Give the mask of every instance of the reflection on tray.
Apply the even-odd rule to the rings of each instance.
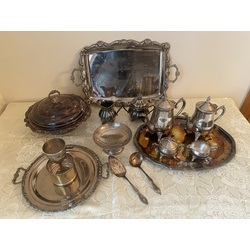
[[[159,93],[161,75],[159,73],[161,58],[161,52],[156,50],[150,50],[146,51],[142,50],[122,50],[116,51],[110,50],[112,51],[103,51],[89,55],[89,60],[91,72],[90,78],[92,85],[92,91],[91,95],[97,97],[109,97],[113,96],[120,97],[137,97],[140,92],[143,96],[156,95]]]

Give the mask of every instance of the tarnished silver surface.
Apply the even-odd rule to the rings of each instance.
[[[141,133],[147,131],[147,124],[143,124],[138,127],[137,131],[135,132],[133,140],[135,145],[139,152],[141,152],[145,158],[164,167],[169,167],[174,169],[183,170],[199,170],[216,168],[225,164],[232,160],[236,153],[236,146],[234,138],[227,132],[222,128],[215,124],[213,129],[210,134],[215,137],[219,145],[216,150],[211,150],[210,156],[211,160],[205,161],[200,157],[193,161],[192,154],[185,155],[186,147],[189,151],[189,145],[194,141],[195,137],[195,133],[188,134],[184,137],[186,137],[182,144],[180,155],[184,156],[184,160],[182,157],[172,158],[166,158],[162,162],[159,148],[154,145],[156,145],[155,141],[157,141],[157,136],[146,133],[149,137],[149,142],[145,147],[140,141],[140,137],[144,135]],[[178,117],[175,121],[177,125],[178,123],[185,128],[186,124],[186,119],[183,117]]]
[[[42,155],[37,158],[29,167],[25,172],[23,176],[22,183],[22,191],[24,196],[31,206],[41,210],[54,212],[64,210],[71,208],[75,206],[79,203],[88,198],[94,191],[99,181],[99,177],[101,176],[101,169],[102,165],[97,155],[91,150],[85,147],[76,145],[67,145],[67,153],[71,155],[74,159],[76,167],[80,181],[79,191],[71,195],[65,196],[58,195],[55,190],[52,182],[46,169],[46,164],[48,160],[46,155]]]
[[[169,82],[175,82],[180,74],[176,65],[169,65],[170,59],[169,55],[170,43],[160,43],[146,39],[140,42],[133,40],[127,40],[123,39],[108,43],[100,41],[93,45],[84,47],[80,52],[79,69],[73,69],[71,76],[71,80],[77,85],[75,80],[75,71],[79,72],[80,85],[86,98],[94,102],[101,99],[113,100],[114,101],[119,100],[125,102],[131,101],[140,94],[145,98],[152,99],[165,94]],[[171,66],[176,69],[174,81],[168,79]]]
[[[132,132],[130,128],[126,125],[122,123],[114,122],[107,122],[96,129],[93,134],[93,139],[96,144],[100,147],[108,154],[113,155],[121,153],[124,147],[130,140],[132,136]]]
[[[24,122],[31,130],[38,133],[51,134],[61,135],[62,134],[66,134],[72,131],[83,122],[87,120],[91,113],[91,109],[89,104],[79,96],[72,94],[60,94],[60,92],[56,90],[52,90],[49,94],[48,97],[41,100],[29,107],[25,114]]]

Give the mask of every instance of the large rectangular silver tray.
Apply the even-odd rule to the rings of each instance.
[[[178,69],[176,65],[169,65],[170,60],[169,55],[170,43],[158,43],[146,38],[143,42],[138,42],[134,40],[124,40],[117,40],[111,43],[100,41],[93,45],[84,47],[80,53],[79,68],[72,71],[71,79],[75,84],[75,72],[79,71],[82,89],[87,98],[94,102],[98,100],[107,100],[127,102],[131,101],[139,95],[147,99],[157,98],[166,92],[168,82],[173,82],[177,80],[179,73]],[[176,72],[175,79],[170,81],[168,77],[170,73],[170,67],[176,67]]]

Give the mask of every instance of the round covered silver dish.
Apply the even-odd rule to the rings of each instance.
[[[60,94],[60,92],[56,90],[52,90],[49,94],[47,98],[45,98],[31,106],[26,112],[24,121],[29,128],[34,132],[50,134],[65,134],[75,129],[79,125],[83,122],[87,120],[91,113],[91,109],[89,104],[80,97],[76,95],[72,94]]]

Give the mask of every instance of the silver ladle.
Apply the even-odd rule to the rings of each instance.
[[[126,179],[130,184],[133,188],[134,190],[138,195],[140,199],[143,203],[148,205],[148,201],[146,197],[140,193],[138,189],[134,186],[126,176],[126,169],[120,161],[115,157],[111,155],[108,158],[109,165],[113,173],[118,177],[122,177]]]
[[[142,169],[141,165],[143,160],[143,156],[142,154],[138,152],[135,152],[131,154],[129,160],[130,164],[134,167],[137,167],[142,170],[147,177],[148,179],[151,183],[155,192],[161,195],[161,191],[159,187],[155,184],[151,177]]]

